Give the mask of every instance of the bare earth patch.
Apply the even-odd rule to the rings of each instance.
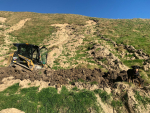
[[[6,29],[0,33],[5,36],[4,40],[4,44],[0,45],[0,62],[1,60],[0,65],[6,66],[4,65],[7,64],[7,60],[5,60],[6,55],[7,57],[7,51],[8,53],[11,44],[15,42],[15,43],[19,42],[16,38],[9,35],[7,34],[15,30],[17,30],[21,29],[24,25],[26,21],[30,20],[30,18],[29,18],[22,20],[18,23],[15,25],[14,25],[8,29]],[[4,18],[0,17],[0,21],[5,22],[6,18]],[[5,27],[4,24],[3,27]]]
[[[8,109],[4,109],[0,111],[0,113],[26,113],[22,111],[15,108],[6,108]]]
[[[50,51],[48,54],[47,64],[51,67],[53,67],[54,62],[56,58],[57,58],[61,55],[63,51],[65,46],[66,46],[69,51],[68,51],[70,55],[70,57],[72,57],[76,54],[73,53],[76,51],[76,47],[80,46],[82,44],[83,40],[85,37],[83,33],[81,34],[76,34],[75,29],[74,31],[73,25],[65,24],[54,24],[50,26],[55,26],[57,28],[57,32],[52,34],[52,35],[48,41],[47,39],[43,41],[44,45],[47,45],[47,49],[48,48],[56,47]],[[89,34],[90,33],[92,37],[94,35],[92,35],[95,31],[93,27],[93,26],[97,24],[94,21],[90,20],[85,23],[88,23],[84,26],[85,32],[85,34]],[[60,65],[58,66],[65,68],[69,66],[71,64],[66,63],[62,63],[68,58],[62,59],[61,57]]]
[[[5,22],[6,20],[6,18],[2,17],[0,17],[0,22]]]

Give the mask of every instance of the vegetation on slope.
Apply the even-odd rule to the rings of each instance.
[[[73,91],[69,91],[63,86],[61,91],[60,94],[58,94],[56,89],[51,87],[42,89],[39,93],[38,91],[38,87],[33,87],[21,89],[19,89],[19,83],[12,85],[0,93],[0,110],[12,107],[19,109],[27,113],[38,113],[36,112],[45,113],[49,113],[53,112],[54,113],[58,112],[73,113],[87,113],[88,108],[92,107],[91,108],[98,113],[99,113],[101,109],[96,105],[96,98],[94,94],[94,92],[92,92],[85,90],[81,90],[78,92]]]
[[[105,36],[103,37],[109,38],[113,40],[119,44],[129,45],[133,45],[136,49],[141,49],[145,52],[149,54],[150,54],[150,43],[149,45],[150,37],[150,20],[148,19],[115,19],[111,19],[93,18],[89,18],[96,21],[97,21],[97,28],[96,26],[97,31],[96,34],[100,36]]]

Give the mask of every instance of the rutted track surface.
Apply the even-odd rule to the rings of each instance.
[[[88,82],[92,82],[96,81],[98,83],[99,87],[104,87],[113,86],[114,81],[115,82],[122,81],[126,81],[128,80],[127,73],[126,71],[118,72],[114,71],[110,71],[106,73],[100,71],[102,70],[98,69],[93,69],[95,70],[87,69],[76,69],[58,70],[56,71],[48,69],[46,70],[40,70],[34,71],[32,72],[24,69],[20,69],[12,67],[2,67],[4,68],[0,68],[0,84],[3,84],[2,80],[3,78],[12,76],[16,79],[24,80],[25,79],[30,79],[31,81],[38,80],[42,80],[50,83],[48,84],[51,86],[60,84],[61,85],[69,84],[69,82],[76,81],[80,79],[81,81],[81,79]]]

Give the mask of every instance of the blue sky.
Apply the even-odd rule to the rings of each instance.
[[[4,11],[23,12],[28,12],[47,13],[57,13],[72,14],[76,14],[93,17],[103,18],[122,19],[141,18],[145,18],[150,19],[150,0],[0,0],[0,11]]]

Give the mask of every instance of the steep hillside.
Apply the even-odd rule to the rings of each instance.
[[[121,112],[121,108],[125,112],[145,112],[146,106],[150,101],[149,99],[150,67],[150,24],[150,19],[112,19],[96,18],[78,15],[70,14],[45,14],[26,12],[10,12],[0,11],[0,66],[5,68],[10,53],[17,49],[11,44],[15,42],[22,43],[28,43],[37,45],[41,46],[45,45],[48,49],[48,54],[47,65],[48,69],[57,71],[57,70],[61,72],[57,74],[58,78],[54,80],[57,88],[58,83],[62,85],[65,83],[60,81],[61,75],[60,73],[64,73],[69,76],[70,69],[86,69],[90,72],[89,70],[95,70],[92,72],[96,72],[96,69],[100,69],[101,77],[101,81],[105,81],[107,83],[107,79],[110,81],[109,79],[104,77],[105,73],[117,72],[119,73],[124,70],[127,71],[133,65],[138,65],[141,67],[140,71],[141,77],[145,80],[144,84],[141,89],[134,84],[130,84],[126,81],[122,83],[118,81],[112,85],[106,85],[100,90],[98,90],[100,87],[102,82],[100,82],[95,78],[92,79],[92,73],[89,81],[81,77],[75,76],[73,78],[69,78],[70,82],[75,85],[67,87],[76,87],[76,90],[80,92],[81,88],[82,87],[89,90],[94,86],[88,88],[83,84],[78,83],[75,78],[79,78],[83,82],[88,81],[100,84],[93,89],[95,94],[97,93],[96,97],[92,97],[99,99],[102,112]],[[109,93],[111,99],[107,102],[107,105],[103,104],[103,98],[107,100],[107,96],[109,97]],[[90,112],[96,112],[98,108],[92,106],[91,110],[87,110]],[[48,78],[46,79],[43,78],[48,75],[43,74],[42,80],[52,83]],[[101,90],[107,92],[108,94],[104,94],[105,96],[100,99],[103,94],[101,91]],[[61,69],[68,70],[68,73],[60,70]],[[109,105],[110,111],[105,110]],[[17,78],[21,79],[20,77],[24,75],[20,74]],[[21,72],[15,71],[13,72],[17,74]],[[142,102],[142,106],[139,105],[140,100]],[[140,108],[144,106],[143,110]],[[74,109],[70,109],[72,110],[66,112],[70,112]],[[0,77],[2,81],[3,77]],[[84,75],[82,71],[82,76]],[[85,74],[88,79],[87,74]],[[71,90],[68,88],[69,92]],[[146,97],[143,95],[146,94]],[[21,81],[17,81],[16,83]]]

